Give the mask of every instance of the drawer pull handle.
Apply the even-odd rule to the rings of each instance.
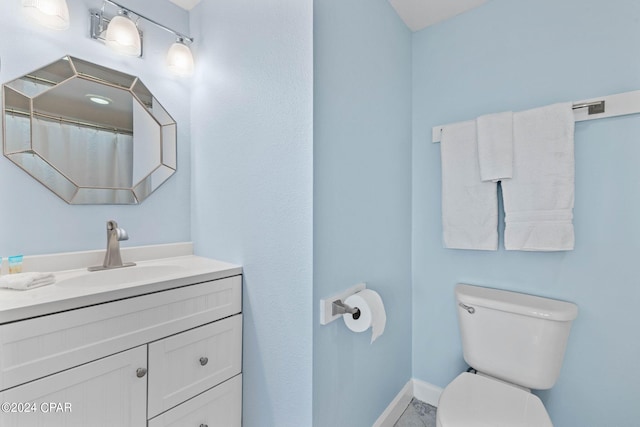
[[[136,370],[136,374],[138,378],[142,378],[146,375],[147,371],[147,369],[145,368],[139,368]]]
[[[201,365],[201,366],[205,366],[208,362],[208,358],[206,357],[201,357],[199,360],[199,361]],[[207,427],[205,424],[204,427]]]

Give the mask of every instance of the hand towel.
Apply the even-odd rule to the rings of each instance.
[[[574,246],[574,231],[572,222],[575,190],[574,133],[575,122],[571,103],[562,103],[517,113],[514,113],[514,163],[512,179],[502,182],[502,186],[505,214],[505,249],[510,250],[537,251],[557,251],[572,250]]]
[[[513,161],[513,112],[504,112],[502,113],[481,116],[476,119],[477,127],[478,149],[478,156],[481,180],[497,182],[512,177]]]
[[[492,182],[482,182],[480,178],[477,145],[477,129],[475,120],[446,126],[443,130],[441,144],[442,180],[442,216],[444,247],[455,249],[498,250],[498,215],[497,184]]]
[[[0,288],[5,288],[19,290],[27,290],[53,284],[55,283],[55,276],[51,273],[37,273],[34,272],[30,273],[20,273],[0,276]]]

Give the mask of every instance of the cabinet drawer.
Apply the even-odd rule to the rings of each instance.
[[[242,375],[240,374],[223,383],[152,419],[148,423],[148,427],[198,427],[202,426],[213,427],[240,427],[242,414]]]
[[[236,375],[241,372],[242,336],[242,315],[238,315],[222,320],[149,344],[149,385],[148,414],[151,418]]]
[[[137,370],[147,366],[147,346],[142,346],[120,353],[13,388],[0,393],[0,402],[30,403],[30,412],[0,412],[0,427],[33,427],[37,426],[56,427],[135,427],[146,425],[146,407],[147,377],[137,375]]]
[[[109,355],[241,312],[241,275],[222,279],[60,313],[3,325],[0,326],[0,389],[5,389]]]

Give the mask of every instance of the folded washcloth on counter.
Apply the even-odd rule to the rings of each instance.
[[[27,290],[53,284],[55,283],[55,276],[51,273],[43,273],[32,272],[28,273],[20,273],[0,276],[0,288],[5,288],[19,290]]]

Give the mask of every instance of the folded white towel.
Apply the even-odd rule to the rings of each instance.
[[[498,215],[497,184],[492,182],[481,182],[480,177],[477,146],[476,120],[448,125],[443,129],[441,143],[442,181],[442,214],[444,246],[448,248],[459,249],[498,250]]]
[[[478,156],[481,180],[497,182],[498,181],[511,178],[513,171],[513,112],[504,112],[490,115],[481,116],[476,119],[477,125],[478,151]]]
[[[510,250],[539,251],[555,251],[572,250],[574,246],[573,212],[575,179],[574,144],[574,132],[575,122],[571,103],[562,103],[517,113],[514,114],[514,166],[512,179],[502,182],[505,217],[505,249]]]
[[[0,288],[6,288],[18,290],[27,290],[53,284],[55,283],[55,276],[51,273],[37,273],[34,272],[30,273],[22,273],[0,276]]]

